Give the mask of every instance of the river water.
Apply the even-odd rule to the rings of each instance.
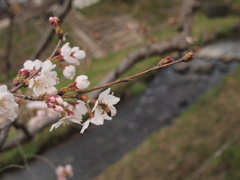
[[[227,57],[227,60],[211,57],[211,47],[206,47],[204,55],[209,55],[209,58],[204,59],[197,56],[192,62],[179,64],[163,69],[157,72],[155,77],[149,83],[148,87],[142,95],[134,97],[118,106],[118,112],[112,121],[107,122],[102,126],[91,128],[82,135],[77,134],[68,139],[63,143],[45,152],[43,155],[56,165],[64,165],[68,163],[73,165],[74,176],[73,180],[88,180],[100,173],[108,166],[119,160],[125,154],[144,142],[145,139],[155,131],[168,125],[202,95],[211,88],[216,86],[226,74],[233,71],[239,61],[228,59],[240,58],[239,51],[236,47],[240,47],[240,41],[238,40],[230,47],[229,42],[224,42],[229,49],[231,57]],[[42,161],[30,161],[29,168],[8,172],[0,178],[3,180],[51,180],[56,179],[54,172],[48,165]],[[219,44],[215,44],[212,48],[216,50]]]

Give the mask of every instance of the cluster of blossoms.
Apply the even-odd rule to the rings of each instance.
[[[73,80],[76,74],[76,66],[80,66],[80,60],[86,57],[85,52],[77,47],[70,48],[70,43],[66,42],[61,48],[56,50],[51,57],[49,57],[45,62],[38,59],[34,60],[28,60],[24,63],[23,68],[19,70],[17,76],[13,79],[13,84],[15,87],[19,85],[30,88],[34,92],[34,97],[37,97],[43,101],[39,102],[29,103],[28,108],[33,109],[39,108],[36,112],[36,116],[29,121],[29,126],[39,126],[42,124],[41,120],[52,115],[58,114],[60,118],[58,122],[52,125],[50,131],[62,125],[66,125],[72,122],[83,126],[81,133],[83,133],[90,123],[97,125],[102,125],[105,120],[111,120],[116,113],[115,104],[121,100],[110,93],[110,88],[101,93],[97,100],[91,98],[81,93],[81,91],[89,87],[90,83],[86,75],[78,75],[73,82],[59,90],[55,86],[61,83],[55,70],[57,67],[63,70],[63,76],[68,79]],[[0,88],[0,113],[1,117],[0,122],[6,122],[6,120],[13,121],[17,116],[18,105],[14,100],[14,95],[8,91],[6,85],[2,85]],[[49,19],[52,26],[53,26],[61,41],[63,40],[64,36],[60,26],[60,22],[58,18],[54,17]],[[68,98],[64,98],[64,94],[68,92],[73,92],[78,94],[78,97],[73,97],[76,99],[70,100]]]

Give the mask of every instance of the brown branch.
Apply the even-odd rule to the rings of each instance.
[[[11,6],[7,0],[4,0],[4,2],[7,6],[7,8],[6,12],[8,15],[8,17],[10,21],[7,31],[7,40],[5,54],[3,58],[4,62],[5,60],[5,64],[4,71],[7,73],[11,69],[12,65],[10,60],[12,49],[13,41],[14,25],[14,21],[15,17],[13,12],[12,11],[10,7]]]
[[[128,82],[135,78],[143,75],[148,73],[159,69],[162,68],[172,65],[177,63],[182,62],[182,57],[181,59],[174,61],[174,62],[159,66],[156,66],[151,68],[147,70],[136,74],[128,77],[117,80],[103,85],[97,86],[89,89],[78,91],[81,93],[85,93],[97,90],[98,89],[99,89],[111,86],[117,84],[124,82]]]
[[[32,59],[36,59],[40,57],[42,53],[43,53],[50,43],[55,33],[54,29],[51,27],[49,27],[46,31],[45,35],[39,43],[37,47],[37,49],[34,54],[33,53]],[[72,1],[73,0],[66,0],[64,4],[62,10],[57,15],[62,22],[63,20],[70,10],[71,9]]]
[[[7,138],[8,133],[10,129],[11,123],[10,123],[6,125],[2,128],[0,128],[0,147],[4,144]]]
[[[12,124],[13,124],[13,126],[17,129],[21,129],[26,137],[26,138],[31,139],[32,137],[32,136],[29,132],[29,131],[25,125],[23,124],[17,123],[16,119]]]
[[[62,98],[78,98],[78,97],[79,92],[80,94],[84,94],[90,92],[107,87],[109,87],[116,84],[128,82],[133,80],[133,79],[146,74],[159,69],[175,64],[181,62],[183,62],[183,58],[180,59],[175,61],[167,64],[162,65],[158,65],[151,68],[142,72],[136,74],[123,78],[117,80],[112,82],[97,86],[95,86],[95,87],[83,90],[79,90],[77,94],[69,95],[62,96]]]
[[[0,172],[6,170],[7,169],[16,168],[20,168],[21,169],[25,167],[20,165],[15,165],[13,163],[12,165],[8,165],[1,168],[0,171]]]
[[[3,151],[9,150],[10,149],[14,147],[16,147],[16,145],[21,143],[28,142],[30,139],[23,134],[21,134],[16,137],[4,143],[2,147],[0,145],[0,152]],[[34,135],[40,132],[46,127],[58,121],[59,118],[56,115],[55,117],[47,118],[44,119],[45,123],[41,124],[43,125],[39,127],[32,127],[28,129],[29,133],[33,138],[34,136]]]

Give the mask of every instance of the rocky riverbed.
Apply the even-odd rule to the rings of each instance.
[[[72,164],[75,176],[73,179],[80,180],[88,180],[100,173],[107,167],[120,159],[125,154],[143,142],[150,134],[159,129],[171,124],[171,122],[192,104],[204,93],[211,88],[219,84],[223,77],[234,70],[238,63],[237,59],[240,59],[239,49],[240,45],[240,40],[221,42],[203,48],[193,62],[177,64],[159,71],[154,79],[149,83],[148,87],[142,95],[133,98],[123,103],[118,106],[118,114],[112,121],[108,122],[103,126],[92,128],[82,135],[77,134],[56,147],[54,147],[43,154],[46,157],[56,165],[64,165],[68,163]],[[37,180],[49,180],[56,179],[54,172],[47,164],[41,161],[32,161],[27,169],[13,171],[4,175],[1,179],[6,180],[26,179]],[[212,56],[213,52],[222,52],[221,47],[227,47],[227,52],[222,53],[220,57]]]

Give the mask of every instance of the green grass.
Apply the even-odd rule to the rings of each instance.
[[[80,10],[81,13],[88,18],[93,19],[98,17],[111,16],[116,16],[120,14],[128,14],[130,15],[141,22],[144,22],[150,25],[156,25],[160,22],[167,19],[174,12],[172,8],[179,5],[179,1],[163,0],[159,1],[155,0],[143,0],[139,1],[135,0],[131,1],[132,3],[128,1],[116,1],[114,2],[110,0],[102,0],[102,1],[98,3]]]
[[[220,86],[210,91],[205,95],[194,105],[190,108],[170,126],[156,132],[145,142],[130,153],[126,154],[119,162],[110,167],[98,177],[94,180],[111,179],[137,180],[146,179],[150,180],[169,179],[187,179],[193,177],[196,179],[221,179],[239,179],[240,174],[239,170],[240,166],[240,146],[239,142],[240,136],[240,124],[239,120],[240,114],[239,80],[240,76],[240,66],[232,75],[226,78]],[[235,141],[222,153],[218,159],[207,163],[206,168],[199,169],[224,143],[232,139]],[[218,175],[223,173],[223,176]]]
[[[194,22],[194,26],[193,29],[192,36],[195,37],[201,38],[198,43],[201,44],[201,42],[202,42],[207,39],[215,39],[216,37],[221,38],[227,37],[227,36],[231,35],[232,30],[239,24],[239,17],[235,15],[231,15],[223,17],[208,18],[204,13],[200,12],[196,15]]]

